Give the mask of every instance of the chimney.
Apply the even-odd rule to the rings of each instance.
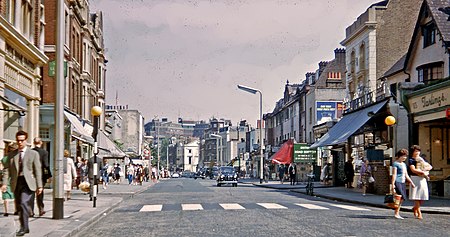
[[[334,50],[335,54],[335,59],[339,62],[345,62],[345,56],[346,58],[345,52],[346,52],[344,48],[337,48]]]
[[[319,62],[319,78],[320,76],[324,70],[328,63],[327,61],[323,61]]]

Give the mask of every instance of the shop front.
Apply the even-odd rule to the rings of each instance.
[[[386,99],[365,105],[344,114],[341,120],[329,129],[330,130],[311,146],[311,148],[319,148],[319,154],[326,157],[326,161],[332,164],[333,186],[343,186],[345,181],[344,168],[344,162],[350,158],[353,158],[355,173],[354,186],[359,179],[359,171],[364,159],[368,159],[373,171],[374,178],[377,180],[368,191],[374,193],[385,193],[389,191],[389,166],[393,151],[394,130],[389,128],[384,122],[386,117],[392,115],[392,109],[390,99]]]
[[[450,95],[450,80],[415,91],[405,96],[406,102],[408,106],[410,114],[411,130],[410,143],[420,145],[422,156],[434,167],[430,174],[430,178],[431,194],[441,196],[450,196],[450,185],[446,185],[445,179],[450,177]]]

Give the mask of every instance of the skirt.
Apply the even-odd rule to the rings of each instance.
[[[426,178],[419,176],[411,176],[411,178],[413,182],[416,187],[414,188],[413,189],[410,185],[409,199],[412,200],[429,200],[429,195],[428,186]]]

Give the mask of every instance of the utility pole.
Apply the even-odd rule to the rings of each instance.
[[[64,141],[64,93],[65,89],[64,82],[65,82],[64,75],[64,36],[65,20],[64,1],[57,1],[56,15],[57,15],[56,39],[56,59],[55,63],[56,69],[55,91],[56,99],[55,97],[54,112],[55,124],[53,144],[53,159],[54,163],[53,172],[53,219],[64,219],[64,191],[63,189],[64,179],[63,175],[64,169],[63,155],[64,143],[60,141]]]

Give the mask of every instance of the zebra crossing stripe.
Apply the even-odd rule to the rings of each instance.
[[[236,210],[245,209],[244,207],[236,203],[221,203],[219,204],[223,209],[228,210]]]
[[[313,204],[300,204],[296,203],[295,205],[297,205],[308,209],[321,210],[329,210],[329,208],[324,207]]]
[[[139,212],[150,212],[161,211],[163,206],[164,205],[144,205],[140,210]]]
[[[370,209],[362,208],[353,206],[345,205],[334,204],[330,204],[330,205],[340,208],[348,210],[359,211],[370,211]]]
[[[182,208],[182,210],[203,210],[203,208],[201,204],[181,204]]]
[[[267,209],[286,209],[288,208],[279,204],[273,203],[256,203],[259,205]]]

